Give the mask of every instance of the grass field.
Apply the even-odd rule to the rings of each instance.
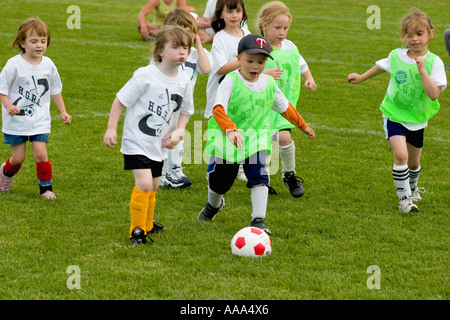
[[[450,25],[444,1],[426,1],[286,0],[294,19],[288,38],[297,44],[318,84],[316,93],[302,89],[298,109],[317,134],[316,140],[309,140],[299,131],[293,133],[297,148],[297,174],[305,179],[306,194],[299,200],[291,197],[278,172],[270,178],[279,195],[269,197],[267,223],[272,230],[273,254],[260,259],[242,258],[230,254],[230,241],[235,232],[250,223],[250,191],[238,180],[226,197],[227,205],[212,223],[201,223],[195,219],[207,200],[206,163],[202,161],[200,144],[207,125],[203,115],[207,77],[199,76],[195,93],[196,112],[188,124],[192,144],[184,156],[191,162],[185,164],[184,171],[193,181],[193,185],[185,190],[158,189],[155,216],[168,230],[154,237],[154,244],[131,248],[127,235],[129,224],[129,201],[134,182],[132,174],[123,170],[123,159],[118,147],[110,151],[102,142],[111,105],[116,93],[138,68],[147,64],[150,56],[148,43],[142,41],[136,29],[136,16],[145,1],[41,1],[3,0],[0,13],[0,67],[16,53],[10,46],[21,21],[37,15],[51,27],[52,39],[46,55],[54,61],[62,78],[65,104],[73,119],[71,126],[65,126],[52,103],[53,122],[48,149],[54,172],[54,189],[58,198],[51,202],[39,197],[34,161],[30,146],[23,168],[14,179],[12,192],[0,194],[0,300],[26,299],[61,300],[72,299],[107,300],[138,299],[161,300],[255,300],[428,299],[445,300],[449,298],[448,270],[449,226],[450,90],[444,91],[439,98],[441,109],[426,129],[420,183],[426,189],[419,213],[409,214],[398,212],[396,194],[391,175],[393,160],[389,144],[385,142],[379,106],[389,82],[389,75],[385,74],[359,85],[349,85],[345,77],[352,72],[363,72],[400,45],[400,20],[414,5],[428,13],[434,23],[435,37],[429,48],[443,59],[445,64],[450,63],[442,35]],[[81,30],[66,27],[68,5],[78,5],[81,11]],[[366,20],[371,16],[366,12],[368,5],[378,5],[381,10],[381,29],[367,29]],[[369,289],[367,268],[374,265],[380,270],[380,289]],[[248,0],[249,26],[254,31],[256,12],[265,1]],[[73,273],[67,271],[70,266],[78,266],[81,276],[79,289],[70,289],[67,283]],[[206,1],[192,0],[188,2],[201,17]],[[10,148],[4,144],[0,149],[0,159],[3,163],[10,154]]]

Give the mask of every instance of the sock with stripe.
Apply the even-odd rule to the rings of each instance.
[[[410,196],[411,195],[411,191],[409,177],[410,174],[409,169],[407,164],[401,165],[394,164],[393,167],[392,174],[395,186],[396,186],[399,199],[401,199],[406,196]]]

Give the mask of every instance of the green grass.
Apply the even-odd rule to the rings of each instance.
[[[315,93],[302,89],[299,105],[300,112],[317,133],[317,139],[311,141],[298,131],[293,133],[297,148],[297,173],[305,179],[306,195],[300,199],[292,199],[277,172],[270,182],[280,194],[269,197],[267,223],[272,230],[273,255],[259,259],[241,258],[230,254],[230,241],[235,232],[250,223],[250,191],[238,180],[226,197],[227,205],[213,223],[200,223],[195,218],[207,200],[206,162],[185,165],[184,171],[193,181],[193,186],[184,190],[158,189],[155,217],[167,227],[167,232],[155,236],[152,245],[132,248],[127,238],[129,223],[129,199],[134,182],[132,174],[123,170],[123,159],[118,147],[110,151],[102,142],[111,104],[117,92],[138,68],[147,64],[150,57],[148,43],[142,42],[136,29],[136,15],[145,1],[5,1],[1,3],[0,66],[17,53],[9,48],[20,23],[30,16],[39,16],[50,26],[52,41],[47,53],[57,66],[63,82],[63,96],[74,123],[64,126],[52,104],[53,123],[48,150],[54,173],[55,201],[47,201],[39,197],[34,162],[30,146],[23,168],[14,179],[12,192],[0,195],[0,299],[150,299],[154,300],[293,299],[430,299],[447,300],[449,296],[448,274],[449,202],[449,89],[440,95],[441,109],[426,130],[420,184],[427,189],[417,215],[398,212],[395,190],[391,177],[392,153],[383,135],[379,106],[388,84],[388,75],[384,74],[361,85],[348,85],[345,77],[351,72],[362,73],[400,44],[399,22],[413,4],[430,14],[436,34],[429,48],[449,64],[442,34],[450,26],[445,3],[438,1],[377,1],[381,11],[381,30],[369,30],[366,26],[368,3],[354,0],[337,1],[286,0],[295,19],[287,37],[297,43],[319,86]],[[199,76],[195,94],[196,112],[188,124],[188,130],[194,138],[194,125],[202,125],[202,135],[207,127],[203,115],[207,77]],[[81,30],[68,30],[66,7],[76,3],[81,9]],[[381,274],[381,290],[368,290],[366,283],[369,275],[366,271],[370,265],[379,266]],[[79,266],[81,273],[81,289],[68,290],[66,269],[73,265]],[[247,1],[250,28],[254,30],[256,11],[266,1]],[[200,142],[197,138],[186,156],[198,157]],[[188,1],[201,16],[205,1]],[[10,148],[4,145],[0,150],[2,162],[10,155]]]

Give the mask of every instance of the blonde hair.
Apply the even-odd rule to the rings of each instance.
[[[193,34],[196,35],[198,34],[199,28],[198,24],[196,20],[191,13],[186,10],[182,8],[175,8],[175,9],[169,12],[166,17],[164,23],[166,25],[170,25],[181,26],[181,27],[190,29]]]
[[[38,36],[47,38],[47,48],[50,44],[50,31],[46,24],[39,18],[35,17],[36,18],[30,18],[23,22],[20,26],[17,33],[12,45],[13,48],[16,48],[24,53],[25,53],[25,50],[20,44],[25,41],[28,31],[30,31],[30,35],[34,30]]]
[[[401,28],[402,38],[404,39],[411,28],[415,26],[423,27],[427,32],[430,37],[431,37],[433,28],[430,17],[424,12],[416,8],[413,8],[411,12],[405,17],[403,19],[401,24]]]
[[[192,45],[192,37],[186,30],[179,26],[165,25],[158,31],[155,37],[153,53],[153,58],[155,62],[161,62],[162,60],[160,53],[164,48],[165,44],[170,42],[176,46],[187,46],[190,53],[190,49]]]
[[[266,4],[260,8],[258,15],[257,23],[257,27],[261,35],[265,36],[264,32],[263,27],[271,23],[272,20],[279,15],[285,15],[289,17],[289,23],[293,22],[292,21],[292,16],[289,9],[283,2],[279,1],[273,1]]]

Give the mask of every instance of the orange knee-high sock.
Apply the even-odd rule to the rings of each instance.
[[[138,189],[134,187],[131,197],[130,204],[131,223],[130,230],[130,236],[131,238],[131,233],[135,227],[137,227],[145,231],[146,227],[146,223],[149,201],[150,192],[145,192]]]
[[[156,191],[152,192],[151,191],[149,198],[148,209],[146,223],[146,232],[149,233],[153,228],[153,223],[154,211],[156,200]]]

